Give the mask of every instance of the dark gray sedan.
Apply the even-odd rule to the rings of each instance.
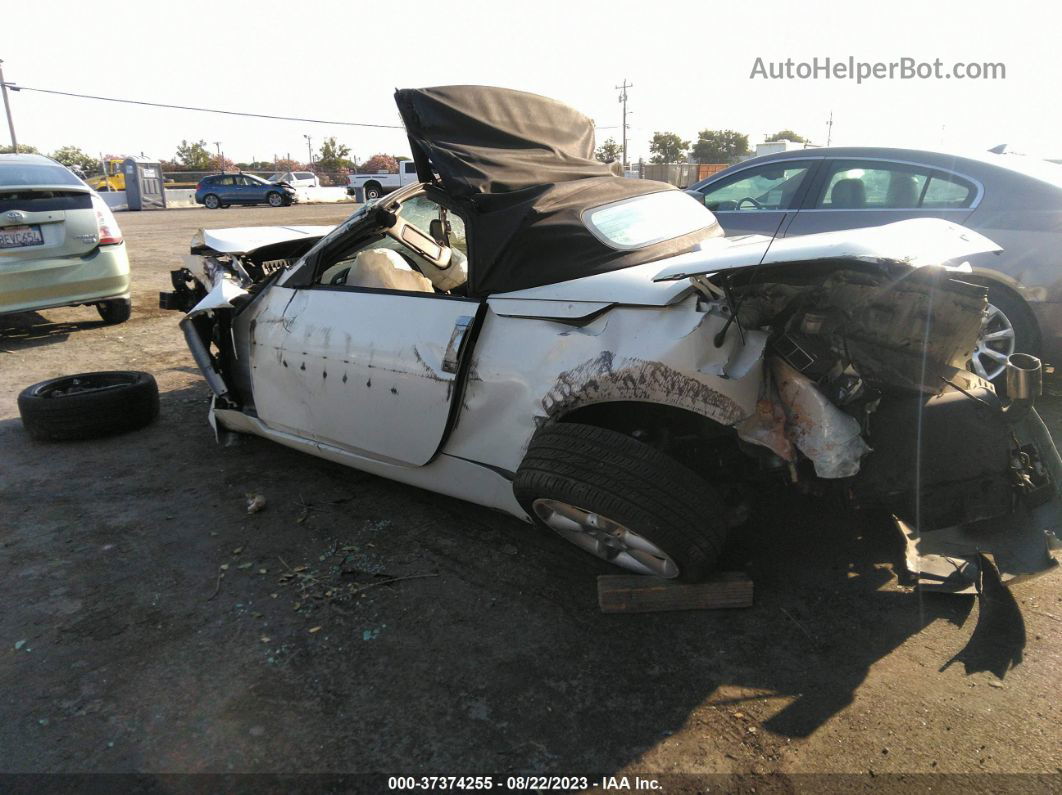
[[[979,375],[995,378],[1003,372],[1007,355],[1020,351],[1042,356],[1055,363],[1062,363],[1062,166],[1017,155],[983,153],[959,155],[921,150],[858,147],[795,150],[751,159],[720,172],[690,188],[716,216],[728,234],[755,233],[779,237],[878,225],[919,217],[943,218],[976,230],[1002,246],[1002,253],[970,257],[973,273],[969,280],[989,286],[989,306],[971,366]]]

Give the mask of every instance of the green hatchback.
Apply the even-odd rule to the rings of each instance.
[[[95,305],[104,321],[118,324],[128,319],[131,312],[129,262],[123,238],[113,214],[102,198],[64,166],[47,157],[29,154],[0,154],[0,315],[66,306]]]

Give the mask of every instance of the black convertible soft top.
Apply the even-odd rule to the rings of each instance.
[[[692,250],[700,239],[721,233],[708,212],[704,229],[633,250],[619,250],[603,243],[582,223],[582,212],[587,209],[650,193],[678,190],[667,183],[621,177],[619,164],[607,165],[594,159],[594,125],[588,117],[555,100],[523,92],[484,86],[446,86],[396,91],[396,101],[408,134],[421,181],[437,183],[465,216],[470,244],[469,294],[478,296],[554,283],[628,267]]]

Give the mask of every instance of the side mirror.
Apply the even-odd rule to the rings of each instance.
[[[430,220],[429,229],[430,236],[440,245],[448,245],[448,239],[445,231],[444,222],[438,218]]]

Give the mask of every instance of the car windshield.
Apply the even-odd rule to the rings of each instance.
[[[273,183],[281,181],[288,175],[279,172],[271,175],[268,179],[268,181]]]
[[[598,239],[615,249],[627,250],[638,249],[663,241],[673,239],[713,225],[715,221],[714,216],[700,203],[681,191],[663,191],[616,202],[587,210],[582,215],[583,222]]]
[[[270,184],[266,181],[255,175],[249,174],[243,174],[243,176],[252,182],[262,185]]]
[[[80,186],[84,184],[74,174],[62,166],[41,163],[0,162],[0,187],[15,186],[56,185],[65,185]]]

